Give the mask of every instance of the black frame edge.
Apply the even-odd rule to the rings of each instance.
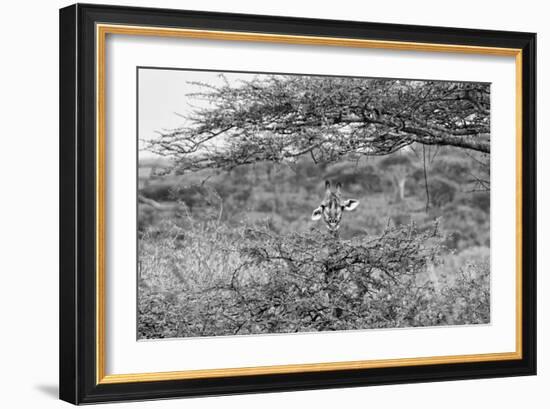
[[[60,398],[73,404],[199,396],[274,392],[333,388],[528,375],[536,374],[536,179],[535,131],[536,119],[536,34],[526,33],[324,20],[283,17],[128,7],[77,4],[60,10],[60,314]],[[523,356],[522,360],[345,371],[190,380],[96,385],[95,336],[95,112],[95,26],[97,22],[128,24],[179,26],[240,31],[260,31],[285,34],[320,35],[377,39],[519,48],[523,50],[523,257]]]
[[[75,222],[76,206],[74,202],[75,192],[76,135],[75,131],[76,123],[76,97],[77,93],[76,82],[77,57],[76,40],[77,25],[76,18],[77,5],[72,5],[59,10],[59,62],[60,66],[59,77],[59,113],[60,117],[59,140],[59,200],[60,204],[59,213],[60,226],[59,237],[59,349],[59,398],[70,403],[77,403],[78,390],[77,379],[77,311],[76,290],[77,286],[75,265],[76,261]]]
[[[522,300],[523,307],[522,311],[523,331],[522,335],[523,343],[523,361],[529,374],[536,375],[537,371],[537,358],[536,349],[537,343],[536,318],[537,289],[536,284],[537,256],[537,224],[536,143],[536,34],[531,33],[522,48],[522,108],[523,114],[522,131],[523,147],[522,156],[523,176],[522,183],[523,189],[522,204],[523,208],[522,221],[523,232],[522,253],[522,269],[523,277]]]

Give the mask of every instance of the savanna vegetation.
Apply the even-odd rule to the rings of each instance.
[[[157,154],[153,157],[139,159],[139,239],[138,338],[179,337],[473,324],[487,323],[490,319],[489,219],[490,209],[489,155],[489,87],[483,84],[258,75],[251,80],[214,86],[203,83],[204,92],[189,97],[209,101],[205,107],[195,109],[181,129],[168,131],[147,142],[146,149]],[[359,200],[359,207],[343,215],[338,236],[328,233],[322,222],[311,221],[311,214],[323,198],[325,179],[341,183],[343,196]]]

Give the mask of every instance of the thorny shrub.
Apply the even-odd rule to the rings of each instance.
[[[184,226],[162,226],[163,236],[146,233],[140,241],[139,338],[151,338],[297,332],[487,323],[489,319],[489,269],[487,265],[464,267],[456,280],[441,287],[427,273],[428,269],[437,270],[442,241],[436,224],[429,228],[417,229],[414,225],[389,227],[378,237],[364,235],[350,239],[340,239],[318,230],[286,234],[277,233],[262,224],[231,227],[213,220],[208,222],[189,222]]]

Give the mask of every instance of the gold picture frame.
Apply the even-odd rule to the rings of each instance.
[[[534,142],[533,119],[528,115],[534,108],[532,85],[534,78],[534,35],[522,33],[503,33],[499,43],[491,44],[487,33],[481,32],[471,33],[457,29],[443,29],[429,36],[433,41],[416,41],[413,33],[423,31],[419,28],[410,27],[408,33],[412,40],[392,39],[392,25],[385,25],[377,38],[364,38],[360,23],[355,38],[332,34],[326,23],[317,22],[317,35],[286,34],[284,27],[299,25],[300,21],[273,18],[280,26],[280,32],[262,32],[222,28],[223,24],[213,17],[212,27],[195,28],[191,23],[200,17],[189,12],[176,12],[174,19],[180,18],[180,26],[165,23],[160,12],[150,9],[117,8],[93,6],[72,6],[61,11],[61,37],[74,35],[77,27],[85,32],[84,39],[73,38],[60,57],[71,64],[78,64],[75,53],[79,46],[83,55],[94,56],[93,61],[87,61],[87,73],[94,72],[94,78],[85,77],[86,84],[94,83],[93,88],[85,91],[94,98],[95,126],[92,142],[96,152],[93,162],[93,180],[87,179],[95,193],[94,214],[87,214],[94,219],[94,298],[90,301],[88,293],[86,308],[94,305],[94,317],[88,317],[85,325],[92,323],[95,334],[92,344],[88,338],[85,342],[87,350],[79,352],[87,357],[88,367],[78,369],[84,372],[73,380],[67,371],[61,373],[61,398],[74,403],[110,400],[209,394],[206,387],[190,387],[184,381],[214,381],[230,378],[248,381],[246,391],[262,390],[262,383],[253,384],[264,377],[320,374],[329,379],[336,373],[359,372],[367,376],[372,369],[378,370],[426,366],[435,367],[434,376],[435,380],[438,366],[469,365],[468,370],[493,370],[498,377],[504,367],[509,374],[534,373],[534,329],[533,310],[534,261],[532,251],[525,255],[526,242],[533,243],[534,227],[531,222],[533,208],[524,206],[533,198],[533,185],[524,186],[534,171],[531,166],[525,167],[525,159],[534,160],[531,146]],[[106,133],[105,118],[106,102],[105,45],[108,37],[117,35],[177,38],[362,48],[389,50],[439,52],[507,56],[515,58],[516,126],[516,270],[515,352],[495,353],[319,363],[143,373],[106,374],[105,311],[105,194],[106,187],[105,145]],[[177,381],[171,394],[160,388],[146,396],[139,395],[139,384],[156,384]],[[78,88],[61,91],[62,115],[69,116],[79,108],[66,98],[78,93]],[[76,298],[67,303],[62,290],[62,309],[73,311],[67,316],[75,316],[74,311],[86,307]],[[78,326],[75,322],[62,328],[62,351],[64,338],[75,340],[71,330]],[[80,358],[71,348],[61,359],[73,362],[75,371]],[[449,43],[444,36],[453,30],[462,35],[462,43]],[[80,206],[68,189],[61,193],[65,200],[78,210]],[[62,266],[61,280],[84,274]],[[61,142],[86,137],[68,131],[62,132]],[[62,225],[62,240],[76,240],[71,228],[65,232]],[[450,371],[443,376],[450,379],[461,377],[463,373]],[[69,286],[74,292],[84,280],[73,279],[74,283]],[[140,24],[140,19],[157,19],[155,25]],[[74,382],[86,382],[88,388],[74,388]],[[281,388],[271,387],[273,391],[293,389],[281,384]],[[249,16],[250,24],[260,24],[253,16]],[[76,158],[68,156],[64,159],[72,164]],[[231,22],[232,15],[226,15],[226,26]],[[116,14],[125,12],[126,16],[122,19]],[[372,30],[367,23],[362,23],[365,29]],[[229,388],[219,390],[225,393],[233,391]],[[92,356],[94,365],[90,369],[89,364]],[[79,333],[76,337],[85,337],[84,333]],[[77,76],[75,83],[84,79]],[[377,384],[374,374],[371,382]],[[88,269],[87,282],[91,282]],[[510,365],[499,366],[504,361]],[[324,387],[323,382],[319,381],[319,387]]]

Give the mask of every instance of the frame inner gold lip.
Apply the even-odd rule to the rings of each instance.
[[[96,384],[105,384],[241,376],[296,373],[422,365],[513,360],[522,359],[522,155],[522,49],[445,44],[422,43],[311,36],[301,36],[261,33],[172,28],[108,24],[96,24],[96,147],[97,151],[96,176],[96,235],[96,260],[97,264],[96,277]],[[279,43],[302,45],[310,45],[384,49],[391,50],[460,53],[506,56],[515,56],[516,69],[516,266],[516,350],[512,352],[407,358],[286,365],[230,368],[123,374],[105,374],[105,209],[104,204],[105,194],[105,43],[107,34],[205,39],[216,40]]]

